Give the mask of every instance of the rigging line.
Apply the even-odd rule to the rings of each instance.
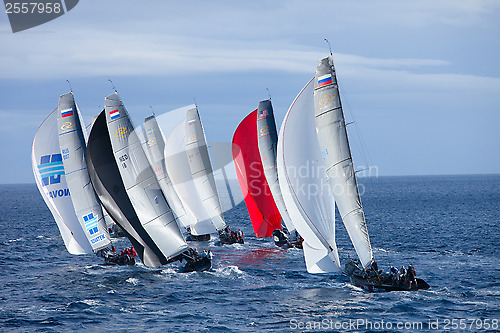
[[[153,116],[155,116],[155,113],[151,105],[150,104],[151,111]]]
[[[69,80],[66,80],[66,81],[68,84],[70,88],[70,92],[72,93],[73,92],[71,84]]]
[[[112,79],[108,79],[108,80],[111,84],[114,91],[117,93],[116,87],[115,86],[111,80]]]
[[[333,55],[330,43],[329,42],[325,37],[324,39],[328,45],[331,57],[332,55],[333,57]]]
[[[271,96],[270,91],[267,87],[266,90],[268,91],[269,99],[270,100],[271,100]]]
[[[338,87],[341,91],[342,99],[345,106],[343,109],[346,110],[353,121],[348,124],[354,124],[356,134],[359,144],[356,144],[359,150],[364,161],[368,167],[373,164],[373,160],[367,148],[366,141],[362,135],[361,131],[358,125],[358,122],[353,112],[348,98],[343,87],[339,85]]]

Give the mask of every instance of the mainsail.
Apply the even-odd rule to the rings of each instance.
[[[186,138],[186,148],[189,165],[194,183],[198,191],[204,207],[216,229],[221,230],[225,228],[226,224],[223,216],[218,193],[216,186],[204,132],[197,108],[193,108],[186,112],[185,132]]]
[[[233,140],[232,153],[238,179],[252,224],[256,237],[271,237],[274,230],[281,228],[281,218],[280,213],[277,208],[265,177],[259,149],[257,134],[257,109],[243,119],[237,128],[233,136]]]
[[[152,169],[148,161],[138,136],[132,124],[127,111],[116,92],[105,98],[105,109],[107,125],[114,156],[127,193],[141,223],[150,236],[166,258],[170,258],[179,254],[188,248],[171,209],[165,199]]]
[[[295,99],[288,111],[282,124],[280,131],[277,150],[277,159],[279,182],[284,201],[294,225],[304,240],[304,253],[308,272],[313,273],[340,272],[341,268],[335,241],[335,228],[334,201],[328,186],[325,170],[322,166],[322,160],[317,138],[315,132],[313,94],[313,84],[311,80]]]
[[[127,194],[117,165],[115,161],[106,123],[106,117],[104,109],[94,122],[89,137],[87,148],[87,164],[90,177],[93,186],[101,202],[105,209],[112,218],[123,230],[125,234],[136,250],[142,262],[149,267],[156,267],[168,263],[167,259],[163,254],[142,225]]]
[[[330,184],[340,214],[363,267],[367,266],[373,259],[372,251],[358,188],[347,135],[346,126],[341,103],[333,61],[330,56],[319,61],[314,81],[314,98],[316,131]]]
[[[173,186],[181,201],[188,217],[191,234],[196,236],[208,234],[216,231],[206,211],[194,182],[189,164],[186,150],[185,129],[185,120],[182,120],[172,131],[168,137],[166,142],[165,149],[166,167]]]
[[[271,100],[260,101],[257,111],[257,121],[258,150],[259,150],[265,177],[273,198],[284,222],[289,232],[296,230],[286,208],[280,188],[277,169],[277,148],[278,138],[276,125]]]
[[[43,121],[35,135],[32,146],[32,166],[35,179],[38,188],[44,200],[52,214],[55,220],[62,237],[64,243],[69,253],[74,254],[85,254],[92,253],[93,250],[83,230],[75,213],[66,179],[64,167],[58,138],[57,117],[58,109],[56,109]]]
[[[165,149],[165,140],[156,120],[155,115],[145,118],[144,127],[144,132],[146,139],[146,155],[152,167],[161,189],[172,209],[177,217],[179,224],[185,227],[189,226],[189,220],[182,203],[176,192],[168,175],[165,163],[164,151]]]
[[[104,218],[103,212],[90,181],[87,169],[86,156],[86,147],[84,133],[84,127],[81,122],[81,118],[72,92],[60,96],[59,101],[57,115],[58,128],[60,149],[65,173],[66,181],[71,194],[71,198],[76,215],[94,252],[107,247],[111,244],[110,238]]]

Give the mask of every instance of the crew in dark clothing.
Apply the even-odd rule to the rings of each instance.
[[[417,287],[416,275],[416,271],[415,268],[411,265],[408,266],[407,275],[407,281],[410,289],[412,289],[412,284],[414,289],[415,288]]]

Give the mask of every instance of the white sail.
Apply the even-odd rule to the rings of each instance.
[[[155,115],[146,118],[144,124],[144,130],[146,138],[146,143],[145,147],[146,155],[152,167],[161,189],[177,218],[181,226],[185,227],[189,226],[190,222],[183,205],[174,188],[167,172],[164,155],[165,145],[165,140],[162,132],[158,125]]]
[[[174,216],[159,187],[157,180],[144,152],[139,139],[133,127],[126,110],[117,93],[113,93],[105,99],[106,119],[114,155],[127,193],[140,221],[144,228],[166,258],[170,258],[182,252],[188,248]]]
[[[316,126],[317,134],[325,164],[327,174],[329,178],[329,183],[335,196],[336,203],[344,224],[363,267],[365,267],[373,260],[373,256],[366,224],[359,193],[349,145],[344,117],[332,58],[328,57],[319,61],[314,82],[315,89],[314,94]]]
[[[278,174],[280,187],[286,207],[296,229],[304,239],[304,253],[308,272],[315,273],[340,272],[341,268],[335,241],[335,204],[327,183],[325,170],[322,166],[320,151],[315,131],[314,118],[313,89],[312,80],[298,95],[289,109],[282,124],[279,135],[277,153],[277,160]]]
[[[54,218],[61,234],[64,243],[69,253],[74,254],[86,254],[94,252],[79,222],[74,210],[69,189],[67,185],[63,162],[59,144],[57,124],[57,114],[58,110],[56,109],[48,116],[40,126],[35,135],[32,146],[32,166],[37,186],[43,198]]]
[[[291,232],[295,229],[284,202],[279,183],[277,168],[277,146],[278,138],[276,125],[271,100],[260,101],[257,111],[257,126],[258,146],[264,171],[264,175],[266,179],[273,198],[284,222],[289,232]]]
[[[173,186],[181,201],[188,217],[190,229],[192,234],[197,236],[212,233],[216,231],[215,227],[212,223],[206,211],[192,177],[191,169],[190,169],[186,150],[185,129],[185,120],[183,119],[172,131],[168,137],[165,146],[166,167]]]
[[[65,172],[66,181],[71,194],[71,198],[76,215],[94,252],[107,247],[111,244],[110,238],[104,218],[103,211],[92,186],[87,169],[86,158],[86,148],[84,132],[79,111],[74,100],[72,92],[60,96],[59,100],[57,116],[60,149]]]
[[[193,180],[209,218],[212,222],[217,230],[221,230],[226,227],[221,208],[218,192],[216,186],[206,140],[197,108],[193,108],[186,112],[185,132],[186,136],[186,148],[190,170],[192,174]]]

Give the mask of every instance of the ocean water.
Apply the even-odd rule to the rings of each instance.
[[[297,249],[281,250],[275,247],[271,239],[254,238],[244,203],[225,213],[227,222],[234,229],[242,228],[246,237],[246,245],[220,245],[215,241],[191,244],[200,249],[210,249],[215,255],[211,272],[180,274],[175,264],[152,270],[141,264],[131,267],[104,266],[101,259],[92,255],[74,256],[67,253],[52,217],[34,184],[0,185],[0,332],[17,332],[113,331],[194,332],[329,331],[376,332],[461,331],[465,332],[500,331],[500,175],[461,176],[383,177],[375,179],[359,179],[365,193],[362,198],[375,257],[381,269],[388,269],[389,265],[415,264],[418,276],[426,280],[431,287],[428,291],[369,294],[353,286],[343,275],[311,275],[306,272],[302,251]],[[337,222],[337,237],[341,260],[355,255],[342,224]],[[118,249],[128,246],[128,242],[122,238],[117,245]]]

